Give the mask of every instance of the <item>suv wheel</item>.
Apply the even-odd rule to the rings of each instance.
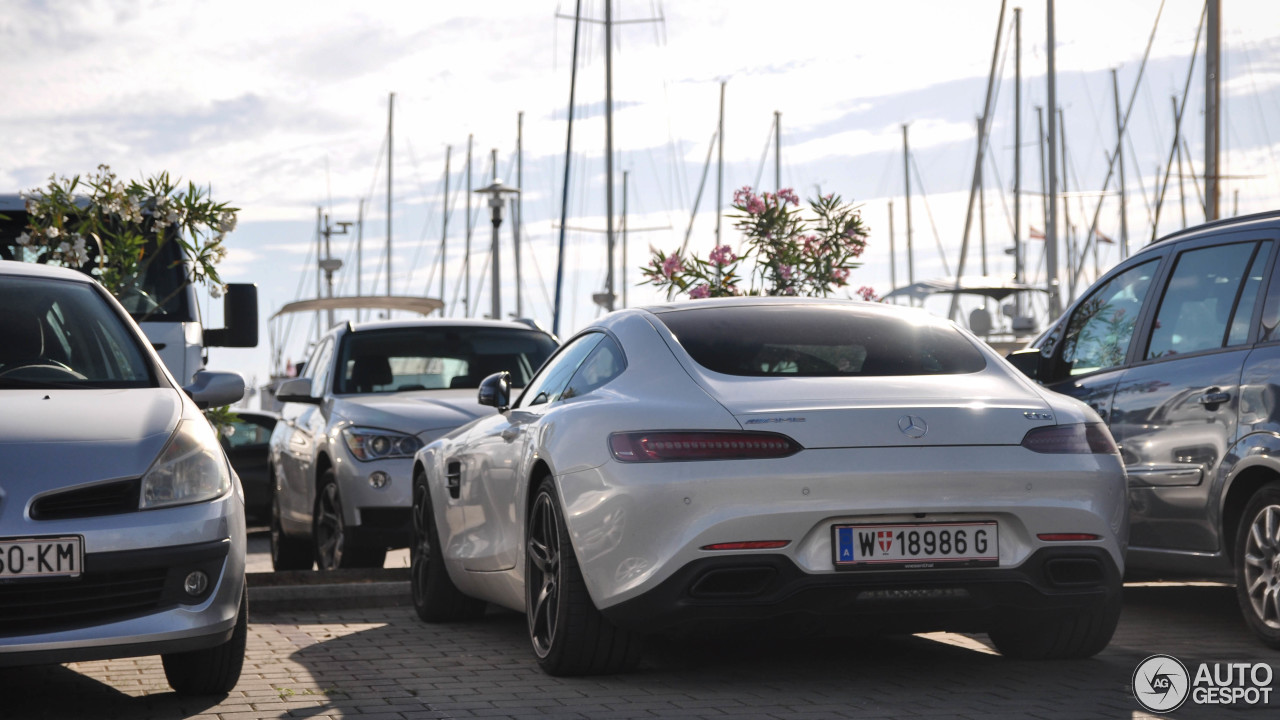
[[[1247,503],[1236,536],[1234,559],[1236,580],[1236,596],[1246,622],[1261,641],[1270,647],[1280,649],[1280,482],[1273,482],[1257,490]]]
[[[365,568],[382,567],[385,561],[386,550],[359,546],[352,542],[349,530],[346,526],[341,498],[334,471],[330,469],[324,473],[316,499],[313,515],[313,529],[312,536],[317,569],[324,571],[349,568]]]

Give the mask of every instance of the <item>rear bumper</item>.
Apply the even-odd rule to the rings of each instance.
[[[602,610],[606,617],[618,625],[646,632],[672,631],[765,620],[820,621],[831,630],[880,632],[985,631],[1000,620],[1103,606],[1121,593],[1121,574],[1109,553],[1100,547],[1041,548],[1016,568],[909,571],[850,571],[820,574],[806,573],[784,554],[757,554],[704,558],[684,565],[663,582],[643,594]]]

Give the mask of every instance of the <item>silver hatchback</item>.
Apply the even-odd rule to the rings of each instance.
[[[238,682],[246,644],[245,527],[242,490],[212,428],[199,407],[230,404],[244,395],[243,379],[232,373],[197,373],[193,386],[180,388],[125,310],[93,279],[73,270],[0,260],[0,512],[0,667],[160,654],[169,684],[180,693],[226,693]]]

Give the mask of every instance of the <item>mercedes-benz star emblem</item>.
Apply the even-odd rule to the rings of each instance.
[[[898,422],[898,427],[902,433],[913,439],[920,439],[928,432],[928,426],[926,422],[922,417],[910,415],[903,415]]]

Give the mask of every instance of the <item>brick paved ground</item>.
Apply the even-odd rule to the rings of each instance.
[[[622,677],[561,679],[543,676],[530,656],[521,615],[494,611],[480,621],[450,626],[425,626],[406,606],[342,610],[263,608],[252,611],[248,657],[240,684],[227,698],[183,699],[168,691],[158,657],[30,668],[0,669],[0,718],[189,718],[229,720],[360,717],[366,720],[430,718],[775,718],[1111,718],[1143,717],[1127,686],[1138,661],[1154,653],[1171,653],[1189,666],[1202,661],[1267,662],[1277,669],[1275,687],[1280,687],[1280,654],[1258,645],[1244,629],[1227,588],[1128,589],[1120,628],[1111,646],[1095,659],[1076,662],[1015,663],[990,653],[981,636],[941,635],[870,639],[762,638],[744,634],[731,638],[655,641],[638,672]],[[1280,717],[1280,698],[1264,709],[1184,707],[1171,717]]]

